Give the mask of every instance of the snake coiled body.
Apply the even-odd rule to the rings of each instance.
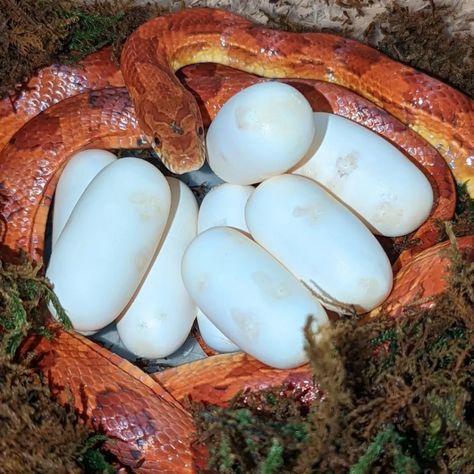
[[[451,87],[409,67],[395,62],[374,49],[352,40],[325,33],[291,33],[263,28],[241,17],[222,10],[194,9],[157,18],[141,26],[127,40],[121,58],[121,67],[127,87],[132,97],[142,130],[157,149],[163,161],[171,171],[181,173],[199,168],[204,162],[202,124],[197,106],[175,76],[176,71],[186,65],[204,62],[218,63],[265,77],[313,79],[337,84],[355,92],[381,107],[417,132],[439,151],[451,167],[461,183],[473,177],[474,163],[474,139],[471,134],[474,124],[474,108],[471,100]],[[468,183],[470,193],[474,196],[474,180]],[[164,93],[168,99],[154,104]]]
[[[448,163],[460,183],[472,177],[474,115],[472,101],[445,84],[391,60],[369,47],[336,36],[317,33],[294,34],[265,29],[233,14],[219,10],[193,9],[158,18],[143,25],[129,38],[122,53],[121,72],[110,60],[108,51],[97,52],[76,66],[52,66],[39,72],[23,93],[0,102],[0,238],[4,250],[26,250],[34,259],[43,255],[46,218],[59,174],[73,153],[86,147],[137,148],[149,141],[171,171],[184,172],[201,166],[203,158],[203,131],[225,101],[239,90],[264,79],[224,67],[229,66],[258,75],[283,79],[304,93],[314,109],[343,115],[377,132],[399,147],[427,176],[434,189],[435,203],[429,220],[414,234],[420,243],[403,256],[408,263],[417,253],[415,270],[395,282],[394,294],[412,295],[417,291],[419,268],[423,268],[428,279],[434,260],[439,259],[438,248],[430,248],[437,240],[435,220],[451,219],[455,207],[455,187]],[[109,448],[128,466],[139,472],[193,472],[202,461],[192,445],[193,422],[181,403],[186,394],[212,402],[226,401],[242,387],[258,388],[281,383],[311,384],[308,366],[290,372],[270,369],[243,355],[221,356],[151,377],[86,338],[58,330],[55,340],[31,339],[27,343],[40,357],[40,365],[61,401],[68,402],[66,386],[72,394],[76,410],[95,427],[103,430],[116,441]],[[179,73],[185,88],[174,73],[183,66],[201,62],[221,63],[187,67]],[[474,248],[473,238],[465,238],[459,246]],[[433,286],[423,296],[439,291],[443,285]]]

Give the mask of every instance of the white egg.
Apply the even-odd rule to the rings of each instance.
[[[359,219],[320,186],[310,179],[294,175],[283,175],[270,179],[259,185],[250,198],[246,207],[246,220],[252,236],[260,244],[319,296],[325,306],[343,312],[340,306],[353,306],[359,312],[366,312],[379,305],[389,294],[392,284],[392,272],[390,263],[384,251],[375,238]]]
[[[92,181],[79,199],[54,247],[46,275],[54,285],[54,289],[74,326],[79,331],[94,331],[104,327],[116,318],[128,303],[144,276],[157,248],[167,220],[170,208],[170,190],[167,181],[157,168],[143,160],[134,158],[122,158],[105,167]]]
[[[222,353],[238,352],[240,348],[236,345],[218,329],[200,309],[197,310],[197,320],[200,334],[206,345],[215,351]]]
[[[54,246],[75,205],[86,188],[95,176],[105,167],[117,159],[115,155],[105,150],[90,149],[76,153],[68,162],[62,172],[56,188],[53,215],[52,238],[52,246]]]
[[[268,365],[279,368],[290,368],[298,366],[308,361],[304,347],[304,336],[303,329],[309,315],[313,315],[317,326],[328,322],[326,313],[317,300],[286,268],[261,247],[238,230],[228,227],[214,227],[196,236],[185,252],[182,263],[183,280],[188,291],[196,303],[216,326],[221,331],[244,351]]]
[[[415,230],[429,217],[433,204],[433,191],[428,179],[405,155],[389,142],[370,130],[345,118],[335,115],[321,112],[314,114],[316,132],[314,141],[307,155],[292,172],[315,180],[340,199],[364,221],[373,232],[390,237],[405,235]]]
[[[200,207],[198,217],[198,233],[215,226],[230,226],[248,232],[245,217],[245,207],[248,200],[255,188],[252,186],[225,183],[211,189],[206,195],[203,200]]]
[[[121,340],[127,349],[139,357],[150,358],[159,358],[168,356],[180,347],[187,337],[196,316],[197,309],[184,286],[181,274],[181,261],[186,248],[196,234],[198,209],[196,200],[192,192],[185,184],[174,178],[167,178],[171,191],[171,208],[162,243],[145,279],[125,313],[117,323],[117,330]]]
[[[203,200],[200,207],[198,217],[198,233],[202,232],[212,227],[219,226],[228,226],[236,228],[243,231],[248,232],[245,220],[245,207],[248,199],[255,189],[251,186],[247,186],[227,183],[212,188],[206,195]],[[197,317],[198,324],[201,335],[205,343],[214,350],[220,352],[234,352],[240,349],[231,341],[199,310]]]
[[[209,164],[214,173],[225,181],[237,184],[250,184],[257,183],[268,177],[283,173],[298,163],[310,147],[314,133],[314,125],[311,106],[302,94],[293,87],[277,82],[266,82],[251,86],[238,93],[225,103],[214,119],[209,128],[206,140]]]

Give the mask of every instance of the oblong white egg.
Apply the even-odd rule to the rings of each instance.
[[[282,175],[268,180],[259,185],[250,198],[246,207],[246,222],[253,238],[318,295],[325,306],[340,312],[347,312],[347,306],[353,306],[357,312],[366,312],[379,305],[389,294],[392,284],[392,272],[390,263],[384,251],[375,238],[359,219],[315,182],[305,177],[293,175]]]
[[[219,226],[228,226],[236,228],[245,232],[249,232],[245,220],[245,207],[249,197],[254,191],[255,187],[235,184],[225,183],[211,189],[206,195],[203,200],[200,207],[198,217],[198,234],[212,227]],[[238,346],[231,341],[199,310],[197,315],[197,319],[200,332],[205,343],[214,350],[220,352],[234,352],[239,350]]]
[[[209,127],[206,140],[209,164],[214,173],[225,181],[236,184],[250,184],[257,183],[268,177],[283,173],[299,162],[311,145],[314,133],[314,123],[310,104],[302,94],[291,86],[277,82],[267,82],[253,85],[236,94],[224,104]]]
[[[222,353],[227,353],[236,352],[240,350],[238,346],[235,344],[218,329],[200,309],[197,310],[197,319],[199,331],[202,338],[206,344],[208,346],[215,351]]]
[[[46,275],[54,285],[54,289],[75,328],[80,331],[94,331],[104,327],[116,318],[128,303],[141,281],[154,255],[166,224],[170,208],[170,190],[166,179],[157,168],[143,160],[135,158],[122,158],[105,167],[92,181],[82,195],[73,210],[53,249]]]
[[[253,192],[255,188],[252,186],[224,183],[213,188],[207,193],[202,202],[199,209],[198,220],[198,233],[216,226],[230,226],[244,231],[248,231],[245,219],[245,207],[249,198]]]
[[[192,192],[185,184],[174,178],[167,178],[171,193],[171,208],[162,244],[144,280],[135,296],[123,315],[117,323],[117,330],[121,340],[127,349],[137,356],[147,358],[159,358],[168,356],[180,347],[186,339],[196,316],[197,309],[184,286],[181,274],[181,262],[185,249],[197,233],[197,217],[198,209],[196,200]]]
[[[214,227],[196,236],[185,252],[182,263],[182,274],[185,285],[192,298],[214,324],[230,339],[244,351],[268,365],[279,368],[290,368],[299,366],[308,360],[304,348],[304,336],[303,329],[309,315],[314,316],[316,324],[324,324],[328,321],[326,313],[317,300],[286,268],[261,247],[238,230],[228,227]]]
[[[105,150],[93,149],[79,151],[69,160],[61,174],[56,188],[53,213],[52,230],[52,246],[54,246],[75,205],[86,188],[95,176],[105,167],[117,159],[115,155]]]
[[[429,217],[433,204],[433,190],[427,178],[407,157],[388,141],[366,128],[343,117],[327,113],[314,113],[315,137],[309,153],[292,172],[315,180],[336,196],[360,217],[373,232],[390,237],[405,235],[415,230]]]

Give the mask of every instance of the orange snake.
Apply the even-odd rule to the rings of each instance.
[[[177,80],[174,71],[190,63],[216,62],[264,76],[300,78],[285,80],[305,94],[315,110],[337,113],[365,125],[394,143],[425,172],[435,191],[435,204],[429,220],[416,232],[420,245],[404,254],[403,264],[416,254],[417,270],[395,281],[394,294],[411,295],[419,281],[420,268],[428,269],[441,260],[438,247],[430,248],[436,241],[434,219],[451,219],[455,202],[454,183],[447,162],[460,182],[472,177],[474,164],[474,110],[472,101],[447,85],[393,61],[367,46],[336,36],[318,33],[293,34],[265,29],[231,13],[218,10],[192,9],[161,17],[142,25],[126,42],[121,59],[121,72],[109,61],[110,51],[100,51],[75,66],[53,66],[41,70],[20,95],[0,102],[0,238],[4,249],[25,249],[35,258],[42,256],[46,218],[60,171],[74,152],[86,147],[131,148],[143,145],[142,130],[169,169],[181,172],[199,168],[203,160],[203,126],[208,124],[223,103],[237,91],[262,79],[220,66],[208,65],[186,67],[180,74],[188,89]],[[40,364],[61,400],[66,402],[65,385],[74,396],[75,408],[95,427],[103,429],[114,440],[109,449],[136,472],[192,472],[203,456],[191,446],[193,427],[191,417],[180,404],[185,394],[215,402],[226,400],[246,385],[255,388],[294,380],[305,384],[312,380],[307,366],[289,372],[270,369],[242,354],[212,358],[151,376],[81,336],[58,330],[55,340],[31,339],[27,342],[41,357]],[[473,249],[473,236],[460,239],[460,248]],[[441,291],[443,283],[426,288],[423,297]],[[189,388],[188,373],[198,383]],[[317,78],[327,82],[308,81]]]

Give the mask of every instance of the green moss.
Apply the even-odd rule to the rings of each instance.
[[[108,461],[103,453],[99,450],[102,444],[110,438],[102,434],[91,434],[81,446],[78,455],[77,461],[86,473],[114,474],[116,471],[112,465]]]
[[[284,448],[277,439],[273,439],[269,451],[265,460],[264,460],[260,469],[261,474],[271,474],[280,472],[284,462],[283,457]]]
[[[404,464],[406,465],[406,462],[400,458],[402,449],[401,446],[403,439],[397,432],[393,426],[390,425],[386,428],[377,434],[357,461],[351,468],[349,472],[351,474],[363,474],[369,471],[371,467],[383,454],[387,449],[388,445],[392,444],[393,447],[394,457],[398,457],[396,463],[400,466]],[[401,471],[405,473],[409,471]]]
[[[197,424],[205,434],[206,439],[213,441],[208,444],[211,464],[216,472],[229,473],[246,473],[253,472],[261,474],[282,473],[290,472],[296,461],[295,455],[298,451],[301,444],[307,437],[307,427],[300,416],[304,410],[299,399],[300,394],[297,390],[291,398],[282,398],[277,389],[261,393],[241,393],[231,403],[232,409],[213,407],[204,408],[199,404],[191,404]]]
[[[40,275],[41,265],[28,261],[25,255],[20,255],[20,263],[7,263],[0,261],[0,340],[2,348],[10,357],[14,355],[22,340],[29,333],[37,333],[47,336],[49,335],[46,325],[48,317],[48,305],[52,304],[56,311],[59,320],[66,329],[73,328],[66,314],[61,306],[48,281]]]
[[[116,14],[113,14],[109,16],[90,13],[77,10],[64,13],[64,16],[72,21],[71,33],[66,48],[68,52],[65,60],[74,61],[79,60],[105,46],[112,44],[116,27],[124,18],[126,14],[125,11],[120,11]]]
[[[53,304],[60,321],[66,329],[72,329],[71,324],[46,278],[41,275],[41,264],[30,262],[24,254],[19,254],[13,263],[0,262],[0,451],[2,455],[2,473],[10,474],[24,472],[112,473],[116,472],[99,448],[107,438],[101,434],[95,434],[85,427],[82,422],[70,408],[59,406],[52,398],[47,384],[36,371],[29,354],[17,355],[17,350],[24,337],[33,334],[52,337],[47,328],[49,316],[48,305]]]

